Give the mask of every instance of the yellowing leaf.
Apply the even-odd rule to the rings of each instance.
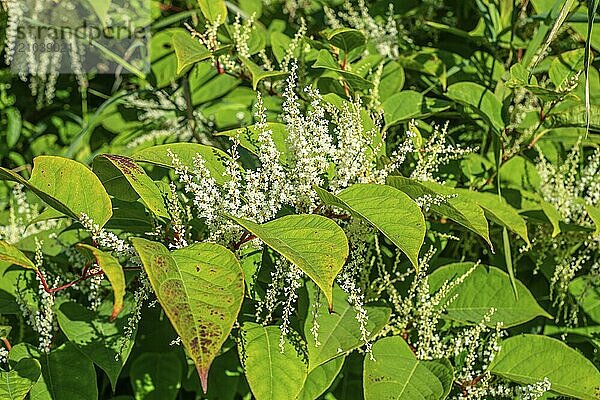
[[[118,260],[109,254],[102,251],[92,246],[84,244],[79,244],[76,246],[90,253],[95,260],[96,264],[102,269],[112,286],[114,294],[114,299],[112,313],[109,320],[113,321],[123,309],[125,290],[126,286],[124,272]]]
[[[244,278],[240,264],[233,253],[220,245],[209,243],[200,243],[170,252],[164,245],[141,238],[133,238],[132,242],[141,260],[158,300],[181,339],[185,348],[195,363],[204,390],[206,393],[210,366],[229,334],[240,310],[244,295]]]

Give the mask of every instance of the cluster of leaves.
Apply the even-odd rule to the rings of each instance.
[[[5,65],[0,76],[0,224],[0,399],[113,399],[290,399],[599,398],[600,268],[600,178],[594,180],[600,165],[595,151],[600,131],[600,77],[593,54],[600,49],[600,31],[592,29],[598,1],[551,0],[397,1],[377,1],[299,0],[177,0],[152,3],[149,72],[124,64],[130,76],[61,77],[53,103],[37,105],[26,84]],[[290,174],[303,166],[296,154],[303,144],[289,141],[317,109],[325,110],[320,126],[340,150],[346,128],[362,148],[332,158],[366,160],[347,181],[339,180],[341,166],[326,158],[323,173],[294,198],[277,202],[272,214],[245,213],[231,204],[202,215],[210,183],[221,196],[239,189],[230,185],[234,174],[275,180],[261,175],[270,159]],[[110,17],[110,1],[90,1],[99,19]],[[266,185],[262,206],[277,189]],[[290,116],[291,93],[299,112]],[[237,194],[241,205],[257,201]],[[10,19],[10,0],[1,21]],[[263,154],[270,142],[277,151]]]

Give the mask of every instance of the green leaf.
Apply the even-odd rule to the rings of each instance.
[[[455,189],[432,182],[421,182],[403,177],[399,176],[390,176],[387,180],[388,184],[406,193],[414,200],[424,195],[435,196],[442,195],[451,197],[441,204],[430,204],[430,209],[436,213],[452,220],[479,235],[492,247],[489,235],[489,230],[488,223],[483,210],[476,204],[457,192]]]
[[[441,398],[444,399],[448,396],[453,386],[454,382],[454,369],[452,365],[449,360],[444,358],[444,359],[433,360],[427,361],[422,361],[422,364],[426,366],[438,379],[442,385],[444,389],[444,393]]]
[[[310,277],[323,291],[329,303],[329,308],[333,310],[333,296],[332,289],[335,278],[341,270],[349,254],[348,242],[344,231],[333,221],[325,217],[317,215],[288,215],[260,225],[250,221],[230,216],[232,220],[260,239],[268,246],[280,254]]]
[[[382,105],[386,126],[392,126],[402,122],[408,121],[415,118],[424,118],[436,113],[446,110],[451,106],[448,102],[436,99],[427,98],[420,93],[412,90],[405,90],[395,94],[383,101]]]
[[[595,226],[595,230],[594,234],[595,236],[600,235],[600,207],[594,206],[593,206],[586,204],[586,210],[588,214],[588,215],[593,222]]]
[[[227,17],[227,8],[225,0],[198,0],[202,13],[209,22],[213,23],[217,22],[221,24],[225,22]]]
[[[112,207],[111,200],[98,177],[88,168],[83,164],[66,158],[54,156],[39,156],[34,159],[34,165],[31,177],[28,181],[12,171],[0,166],[0,180],[8,180],[20,183],[26,186],[50,206],[70,217],[79,220],[81,213],[85,214],[101,227],[105,225],[112,215]]]
[[[181,359],[172,352],[166,353],[144,353],[140,356],[132,363],[130,373],[130,379],[135,395],[135,400],[176,400],[180,388],[182,376]]]
[[[340,65],[335,60],[329,51],[323,49],[319,51],[316,61],[311,68],[321,68],[335,72],[345,80],[350,86],[356,90],[370,89],[373,85],[373,84],[364,78],[352,72],[342,69]]]
[[[446,309],[446,316],[451,319],[463,322],[479,323],[492,307],[496,309],[487,325],[493,328],[499,322],[503,323],[504,327],[510,327],[521,324],[539,316],[551,317],[545,310],[538,305],[534,297],[523,283],[517,280],[516,285],[518,297],[516,300],[512,287],[510,278],[507,273],[495,267],[478,265],[472,273],[461,283],[448,292],[447,298],[457,295],[456,299],[449,304]],[[441,288],[444,283],[460,277],[473,267],[474,262],[450,264],[437,269],[428,276],[431,293]]]
[[[176,155],[181,163],[192,171],[194,168],[194,158],[198,155],[202,156],[205,161],[205,165],[217,183],[222,184],[226,181],[225,175],[226,167],[224,162],[229,156],[222,151],[213,147],[192,143],[175,143],[171,144],[161,145],[143,149],[134,153],[133,158],[137,161],[146,162],[168,168],[173,168],[173,161],[171,156],[169,156],[169,150]]]
[[[336,196],[319,188],[315,188],[321,199],[325,204],[344,209],[367,222],[379,230],[400,249],[404,252],[415,268],[418,268],[418,256],[425,237],[426,229],[424,217],[419,206],[405,193],[390,186],[371,184],[355,184],[341,192]]]
[[[131,301],[127,303],[127,306],[119,318],[111,319],[112,307],[111,302],[105,301],[101,304],[96,312],[90,310],[75,302],[62,302],[57,308],[57,320],[62,331],[71,343],[75,345],[81,353],[105,371],[110,380],[113,390],[114,390],[121,371],[130,353],[134,343],[135,333],[128,339],[125,335],[133,311],[133,305]]]
[[[506,202],[503,198],[499,198],[498,194],[477,192],[465,189],[457,189],[459,193],[470,199],[480,206],[491,219],[518,235],[529,245],[530,243],[528,236],[527,226],[526,222],[515,209]]]
[[[21,135],[22,127],[22,119],[20,111],[16,107],[11,107],[6,109],[7,121],[6,136],[6,141],[9,148],[13,148],[17,143]]]
[[[362,46],[366,44],[366,38],[364,34],[360,31],[356,29],[348,28],[339,28],[330,30],[326,30],[322,32],[325,38],[334,46],[342,50],[346,53],[354,49]]]
[[[211,58],[212,54],[204,45],[203,46],[197,38],[193,37],[189,33],[182,31],[178,31],[173,34],[172,39],[173,48],[174,48],[177,59],[177,74],[181,74],[186,68],[193,65],[198,62]]]
[[[12,330],[12,327],[7,325],[0,325],[0,339],[7,339],[8,337],[8,336]]]
[[[317,338],[320,344],[318,347],[311,329],[314,325],[315,316],[313,312],[317,293],[313,285],[307,285],[310,302],[308,309],[311,310],[304,323],[304,334],[306,338],[308,351],[310,372],[336,358],[341,357],[365,344],[360,332],[360,325],[356,318],[356,310],[347,300],[348,296],[338,285],[334,286],[333,294],[336,305],[336,313],[329,313],[325,304],[320,304],[316,319],[319,327]],[[364,306],[368,317],[366,328],[369,333],[369,339],[376,336],[388,322],[391,312],[389,308],[378,306]]]
[[[365,400],[394,399],[413,400],[432,399],[443,399],[446,391],[444,386],[433,372],[421,361],[417,359],[406,342],[399,335],[378,340],[373,346],[372,351],[374,360],[365,356],[363,378]]]
[[[105,274],[112,286],[114,294],[114,300],[110,320],[114,320],[124,307],[124,300],[126,283],[123,269],[118,260],[109,254],[102,251],[92,246],[85,244],[78,244],[77,247],[88,253],[95,261],[95,262]]]
[[[81,354],[72,343],[68,342],[48,353],[42,353],[31,345],[23,343],[14,346],[9,353],[9,361],[12,366],[21,360],[35,358],[41,366],[41,375],[30,391],[30,398],[37,400],[56,400],[60,399],[81,400],[98,399],[98,394],[96,374],[93,363]]]
[[[114,196],[119,199],[126,201],[136,201],[139,197],[144,204],[154,215],[164,218],[169,218],[161,192],[155,183],[135,161],[128,157],[116,155],[104,154],[95,158],[93,165],[94,172],[98,175],[109,194]]]
[[[261,80],[269,78],[281,78],[287,74],[281,71],[266,71],[256,64],[249,59],[244,57],[240,57],[240,59],[244,65],[249,71],[252,77],[252,81],[253,89],[257,91],[258,84]]]
[[[37,381],[41,373],[41,366],[37,360],[30,358],[23,358],[9,371],[0,371],[0,398],[7,400],[23,400]]]
[[[553,227],[552,238],[556,237],[561,231],[560,221],[562,218],[558,210],[550,203],[540,199],[540,205],[544,214],[545,214],[552,226]]]
[[[549,68],[548,73],[550,80],[558,90],[564,90],[571,79],[583,68],[584,64],[585,53],[584,49],[575,49],[575,50],[564,52],[556,56],[552,61]]]
[[[37,270],[36,265],[16,247],[4,241],[0,240],[0,261],[7,262],[11,264],[17,265],[27,269]]]
[[[472,82],[458,82],[448,87],[447,96],[451,99],[471,107],[477,113],[484,117],[492,126],[497,132],[501,132],[504,128],[504,124],[501,113],[502,109],[502,103],[495,94],[479,84]]]
[[[501,349],[494,358],[489,368],[492,374],[523,384],[532,384],[548,378],[551,383],[551,391],[559,394],[586,400],[598,399],[600,395],[600,373],[592,363],[577,351],[558,340],[540,335],[519,335],[503,341],[501,345]]]
[[[141,238],[133,238],[132,242],[141,260],[157,298],[181,339],[183,344],[195,363],[205,392],[207,388],[208,373],[210,366],[230,332],[240,310],[244,295],[244,278],[240,264],[233,253],[220,245],[209,243],[200,243],[170,252],[164,245]]]
[[[569,284],[569,291],[573,296],[583,311],[595,322],[600,324],[600,286],[598,286],[598,279],[592,275],[584,275],[576,278]]]
[[[113,0],[86,0],[90,5],[96,14],[101,23],[104,25],[106,22],[108,14],[112,1]]]
[[[340,372],[346,359],[345,355],[333,359],[317,367],[310,371],[298,396],[298,400],[311,400],[318,399],[331,385]]]
[[[241,339],[238,347],[244,367],[246,378],[254,396],[258,400],[295,399],[302,389],[302,385],[307,375],[307,366],[304,362],[302,352],[294,346],[288,337],[284,338],[283,353],[280,349],[280,339],[282,332],[278,326],[264,326],[253,323],[244,323],[241,332]]]

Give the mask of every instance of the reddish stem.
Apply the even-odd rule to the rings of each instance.
[[[75,280],[61,286],[54,288],[50,288],[42,273],[37,269],[36,274],[40,280],[44,289],[47,293],[52,294],[71,287],[83,281],[95,276],[103,275],[105,271],[101,271],[90,274],[84,274],[79,278]]]
[[[2,340],[4,344],[4,345],[9,352],[12,348],[11,344],[7,338],[3,338]]]
[[[237,250],[244,244],[248,242],[257,238],[256,236],[249,233],[250,232],[245,232],[242,236],[239,242],[238,242],[234,244],[234,249]]]

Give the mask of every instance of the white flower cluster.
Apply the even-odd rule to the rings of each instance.
[[[565,222],[593,228],[593,223],[586,210],[586,206],[597,206],[600,202],[600,151],[596,150],[583,162],[579,141],[560,165],[556,167],[540,154],[540,160],[536,165],[540,178],[540,191],[543,199],[555,207]],[[559,316],[573,326],[577,323],[577,308],[570,299],[569,288],[570,283],[580,273],[587,272],[595,276],[599,275],[598,253],[600,249],[600,238],[591,233],[585,232],[574,232],[567,235],[561,235],[548,242],[548,232],[541,230],[535,230],[532,243],[539,247],[541,254],[546,255],[538,260],[539,264],[543,263],[545,258],[552,257],[555,267],[551,282],[551,292],[553,303],[559,310]]]
[[[58,326],[55,315],[54,310],[55,299],[53,294],[47,292],[44,287],[40,278],[36,274],[36,280],[38,284],[37,299],[37,304],[33,305],[29,305],[19,293],[16,299],[24,319],[32,328],[38,336],[38,347],[41,352],[48,354],[51,350],[54,332],[58,330]],[[43,262],[42,242],[36,241],[35,264],[37,268],[41,271]],[[52,281],[53,285],[58,285],[61,277],[57,277]]]
[[[34,224],[29,224],[33,219],[39,216],[38,208],[28,200],[22,184],[15,184],[12,189],[12,196],[9,202],[9,212],[8,223],[5,225],[0,225],[0,239],[13,244],[17,242],[23,238],[37,233],[55,228],[58,224],[58,220],[53,220],[41,221]]]
[[[426,143],[416,148],[417,162],[411,174],[411,178],[423,181],[438,181],[436,175],[439,171],[440,166],[442,166],[453,160],[461,158],[465,155],[474,152],[472,148],[464,148],[448,142],[449,133],[448,132],[448,121],[443,127],[435,126],[433,132]],[[415,138],[416,122],[412,121],[406,136],[410,138]]]
[[[143,98],[137,93],[133,93],[125,97],[125,107],[143,111],[137,119],[144,124],[143,134],[128,142],[127,147],[132,149],[148,143],[153,144],[164,140],[185,142],[191,140],[196,132],[210,131],[214,124],[205,117],[200,110],[194,110],[191,116],[187,112],[187,106],[184,94],[179,90],[171,94],[161,90],[153,92],[154,98]]]
[[[334,29],[343,27],[345,24],[352,28],[359,30],[371,41],[373,42],[378,52],[381,56],[395,58],[399,56],[398,40],[399,38],[399,27],[394,16],[393,6],[390,2],[388,15],[386,20],[382,22],[378,21],[370,15],[368,7],[365,0],[358,0],[357,9],[352,5],[351,0],[345,0],[344,5],[345,11],[336,13],[328,7],[324,7],[325,14],[327,18],[327,23]]]
[[[120,238],[115,234],[102,228],[97,224],[85,213],[81,213],[79,217],[79,221],[81,224],[91,235],[92,240],[100,246],[100,247],[105,248],[120,255],[130,254],[129,255],[135,254],[133,247]]]

